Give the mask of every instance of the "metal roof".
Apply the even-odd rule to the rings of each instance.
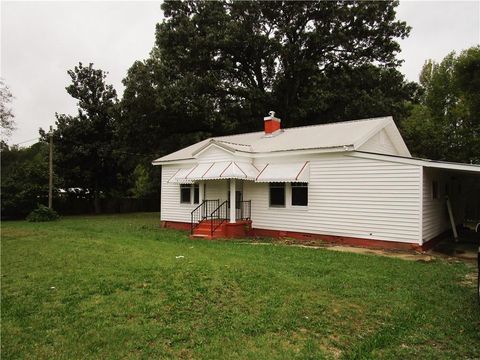
[[[350,150],[355,150],[379,131],[389,125],[397,131],[391,116],[375,118],[300,127],[282,129],[279,133],[271,137],[265,137],[264,131],[211,138],[199,142],[153,161],[154,165],[184,160],[194,159],[195,155],[213,143],[233,152],[252,154],[296,150],[327,149],[338,150],[348,146]],[[408,150],[398,132],[397,145],[408,154]]]
[[[421,158],[398,156],[400,155],[381,154],[362,151],[356,151],[352,153],[349,156],[377,159],[394,162],[416,165],[428,168],[435,168],[439,169],[457,171],[468,172],[476,174],[480,174],[480,165],[476,164],[470,164],[449,162],[445,161],[435,160]]]

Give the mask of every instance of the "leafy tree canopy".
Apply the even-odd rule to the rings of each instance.
[[[453,52],[448,54],[439,64],[432,60],[426,61],[419,78],[423,91],[420,104],[414,106],[410,116],[401,124],[405,138],[413,154],[417,156],[441,160],[480,163],[480,45],[468,49],[457,55]]]
[[[398,119],[406,116],[406,102],[414,99],[416,88],[414,84],[408,84],[396,69],[400,62],[396,56],[400,50],[397,40],[407,36],[410,29],[404,22],[396,20],[395,9],[399,2],[355,2],[333,1],[318,2],[304,1],[295,2],[183,1],[167,1],[162,4],[165,20],[157,25],[155,45],[148,60],[135,62],[124,81],[126,88],[121,105],[122,114],[119,129],[120,138],[126,143],[133,144],[143,153],[154,152],[159,155],[167,153],[209,136],[223,134],[261,130],[261,119],[268,110],[276,110],[286,127],[351,119],[370,116],[393,115]]]
[[[2,159],[1,164],[1,193],[2,195],[1,208],[2,217],[13,218],[24,217],[40,203],[46,203],[48,194],[48,146],[43,143],[37,143],[28,148],[3,148],[1,155]],[[59,179],[56,177],[56,186],[57,188]]]
[[[55,147],[55,156],[54,161],[57,174],[63,178],[65,188],[81,188],[98,199],[101,194],[106,195],[113,189],[116,183],[116,162],[113,155],[114,145],[114,132],[117,107],[117,95],[112,85],[105,84],[106,73],[102,70],[93,68],[93,63],[86,66],[80,63],[74,69],[68,71],[72,81],[70,85],[66,87],[67,92],[74,98],[78,100],[78,112],[76,116],[61,114],[56,114],[56,129],[53,134]],[[45,131],[40,130],[42,137],[47,141],[48,135]]]
[[[15,128],[14,115],[12,110],[9,105],[13,99],[13,95],[8,87],[5,83],[3,79],[0,78],[0,127],[2,138],[2,143],[4,137],[8,137]]]

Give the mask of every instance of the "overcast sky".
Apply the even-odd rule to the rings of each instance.
[[[75,101],[66,93],[65,88],[69,83],[69,77],[66,72],[80,61],[87,64],[92,61],[95,66],[109,72],[107,82],[112,83],[120,95],[123,90],[122,79],[133,62],[147,57],[153,45],[155,24],[163,19],[159,2],[15,2],[1,1],[1,61],[0,72],[15,97],[13,108],[18,129],[13,134],[7,143],[13,144],[34,138],[38,135],[39,127],[47,128],[55,123],[54,112],[76,114]],[[401,70],[409,80],[416,81],[424,60],[430,58],[439,61],[452,50],[458,51],[480,43],[480,1],[461,2],[433,1],[402,1],[398,9],[398,17],[413,27],[409,38],[401,42],[402,52],[399,57],[405,60]]]

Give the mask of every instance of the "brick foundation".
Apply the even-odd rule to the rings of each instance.
[[[338,236],[330,235],[326,235],[286,231],[281,231],[265,229],[258,229],[254,228],[251,233],[251,236],[258,237],[289,238],[296,239],[299,243],[313,241],[319,241],[332,244],[371,248],[384,249],[407,250],[422,251],[422,247],[418,244],[380,240]]]
[[[422,246],[418,244],[380,240],[338,236],[307,233],[254,228],[251,227],[251,222],[246,222],[232,224],[230,223],[225,223],[225,229],[222,237],[234,238],[237,237],[260,237],[283,238],[290,238],[295,240],[299,243],[313,243],[316,241],[333,244],[359,247],[383,249],[418,251],[423,251],[431,247],[436,243],[433,239],[429,241]],[[190,231],[190,224],[181,222],[163,221],[161,227]]]
[[[183,222],[167,221],[161,221],[160,226],[162,228],[170,228],[178,230],[185,230],[190,231],[191,229],[191,225],[192,224]]]
[[[249,236],[250,233],[252,229],[251,225],[251,221],[240,221],[242,222],[232,223],[227,223],[225,226],[225,237],[230,238],[239,238]]]

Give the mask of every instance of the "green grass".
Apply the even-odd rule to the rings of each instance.
[[[416,262],[377,256],[345,253],[280,245],[250,245],[243,241],[192,241],[182,232],[158,228],[158,214],[71,217],[49,223],[7,222],[2,223],[1,261],[1,341],[2,359],[55,358],[182,358],[203,359],[384,358],[421,359],[428,358],[480,358],[480,309],[476,302],[472,265],[442,261]]]

